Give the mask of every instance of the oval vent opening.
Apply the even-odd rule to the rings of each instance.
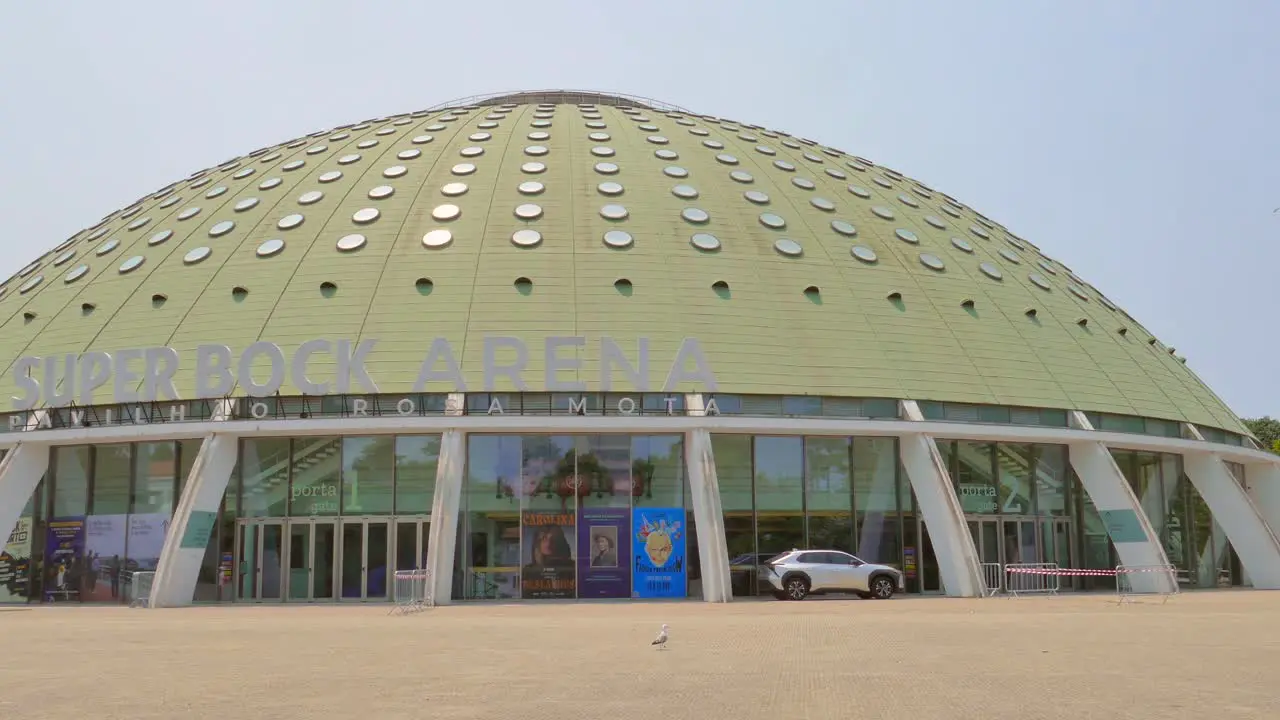
[[[514,287],[520,294],[528,296],[532,293],[533,287],[533,282],[528,277],[518,277],[514,282]]]
[[[24,323],[29,323],[36,319],[36,314],[32,312],[24,312],[23,315]]]
[[[807,299],[815,304],[822,304],[822,298],[820,289],[816,286],[812,285],[804,289],[803,293]]]
[[[320,291],[323,297],[330,298],[336,294],[338,288],[336,284],[327,281],[320,284]]]
[[[632,296],[634,290],[632,282],[626,278],[619,278],[614,283],[614,287],[617,292],[622,295],[628,297]]]
[[[1036,308],[1027,308],[1024,312],[1025,315],[1030,318],[1036,318],[1038,312]]]
[[[718,280],[711,285],[712,289],[721,299],[731,299],[731,290],[729,285],[726,281]]]
[[[1088,319],[1083,317],[1075,319],[1076,324],[1081,327],[1087,327],[1088,323]]]
[[[163,294],[155,294],[151,297],[151,301],[153,308],[159,308],[163,306],[167,301],[167,297]]]
[[[96,307],[93,303],[84,303],[81,305],[82,315],[86,316],[91,315],[95,311]]]
[[[418,279],[415,283],[415,287],[420,294],[425,296],[431,294],[434,288],[434,282],[429,278],[424,277]]]
[[[246,298],[249,293],[247,289],[241,286],[233,287],[232,294],[233,300],[237,302],[242,302]]]
[[[973,309],[975,306],[975,301],[971,299],[964,299],[961,303],[961,307],[968,309]]]

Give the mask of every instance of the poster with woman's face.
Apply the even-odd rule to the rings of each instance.
[[[575,566],[576,560],[574,545],[576,537],[576,518],[573,512],[543,511],[524,511],[522,515],[522,552],[521,595],[525,598],[576,598]]]

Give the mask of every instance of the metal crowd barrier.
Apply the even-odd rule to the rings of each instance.
[[[981,563],[982,573],[986,597],[992,597],[1001,593],[1004,589],[1004,572],[1000,563]]]
[[[393,590],[392,599],[394,604],[390,614],[406,614],[423,610],[432,605],[430,586],[430,571],[421,569],[395,571],[393,579]]]
[[[1132,602],[1134,597],[1146,595],[1162,597],[1161,604],[1165,604],[1170,597],[1180,593],[1177,568],[1170,564],[1162,565],[1118,565],[1115,570],[1117,594],[1117,604]]]
[[[1005,589],[1013,597],[1025,594],[1044,594],[1057,595],[1061,587],[1061,567],[1056,563],[1020,563],[1005,565]]]
[[[149,607],[149,600],[155,576],[155,571],[137,571],[132,573],[126,586],[126,590],[129,607]]]

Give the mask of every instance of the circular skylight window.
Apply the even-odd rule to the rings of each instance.
[[[295,213],[287,215],[279,220],[277,224],[278,229],[285,230],[296,228],[302,224],[304,220],[304,215]]]
[[[323,173],[317,177],[318,182],[325,184],[333,182],[339,179],[343,176],[342,171],[334,170]]]
[[[674,151],[666,149],[656,150],[654,154],[656,158],[667,160],[675,160],[679,158],[679,154]]]
[[[817,186],[810,180],[807,178],[797,177],[792,179],[792,184],[795,186],[805,190],[812,190]]]
[[[361,234],[355,233],[346,235],[339,239],[336,244],[336,248],[342,252],[351,252],[359,249],[365,246],[367,242],[367,238]]]
[[[786,221],[779,215],[772,213],[763,213],[759,215],[758,219],[761,224],[772,229],[781,229],[786,227]]]
[[[457,175],[468,175],[474,173],[476,170],[476,165],[469,163],[460,163],[453,166],[451,169],[452,174]]]
[[[403,176],[407,173],[407,167],[400,165],[397,165],[386,168],[382,173],[385,178],[395,178]]]
[[[849,185],[847,190],[856,196],[865,199],[869,199],[871,196],[870,192],[866,189],[856,185]]]
[[[163,230],[152,235],[147,241],[149,246],[154,246],[162,244],[168,240],[173,236],[173,232],[170,230]],[[55,261],[55,266],[62,263]]]
[[[748,172],[740,170],[734,170],[729,175],[732,180],[741,183],[750,183],[754,182],[754,177]]]
[[[691,244],[697,249],[705,251],[718,251],[721,247],[721,243],[717,237],[708,233],[697,233],[692,236],[690,240]]]
[[[466,183],[458,182],[450,182],[441,187],[441,193],[446,196],[459,196],[466,193],[468,191],[468,187]]]
[[[971,233],[983,239],[989,239],[989,234],[982,228],[975,225],[971,225],[969,229]]]
[[[819,197],[815,197],[810,199],[810,204],[817,209],[830,212],[835,210],[835,204],[831,201],[825,198]]]
[[[591,149],[592,154],[599,157],[611,157],[616,153],[611,147],[603,146],[596,146]]]
[[[423,246],[429,249],[440,249],[448,246],[452,242],[453,238],[452,233],[446,229],[436,229],[428,232],[423,236],[422,241]]]
[[[515,208],[514,213],[517,218],[524,220],[535,220],[542,216],[543,210],[540,205],[529,203],[519,205]]]
[[[709,221],[710,217],[707,212],[699,208],[694,208],[690,207],[682,210],[681,217],[688,222],[695,223],[704,223]]]
[[[945,266],[942,260],[933,254],[926,253],[922,253],[919,257],[921,264],[928,268],[936,271],[940,271],[944,270]]]
[[[511,242],[520,247],[532,248],[540,244],[542,237],[538,231],[530,229],[521,229],[512,234]]]
[[[532,145],[524,148],[524,154],[532,156],[543,156],[549,153],[549,149],[545,146],[541,145]]]
[[[1002,248],[998,253],[1007,260],[1015,264],[1021,264],[1021,258],[1011,250]]]
[[[442,204],[432,209],[432,217],[438,221],[450,221],[459,217],[461,213],[459,206],[452,204]]]
[[[628,216],[628,212],[625,207],[615,204],[609,204],[602,207],[599,212],[602,217],[611,220],[619,220],[624,219]]]
[[[243,212],[253,208],[259,204],[259,199],[255,197],[249,197],[251,198],[246,198],[239,201],[233,206],[233,210],[237,212]]]
[[[939,218],[933,215],[925,215],[924,219],[926,223],[938,229],[946,229],[946,224]]]
[[[88,273],[90,269],[88,265],[81,264],[70,271],[64,278],[64,283],[73,283]]]
[[[403,150],[397,153],[397,158],[401,160],[408,160],[420,157],[422,151],[415,149],[406,149],[408,150]]]
[[[871,209],[874,215],[886,220],[892,220],[895,216],[892,210],[883,206],[873,206]]]
[[[611,230],[604,233],[603,238],[604,244],[609,247],[617,249],[621,249],[629,247],[633,244],[634,240],[631,234],[621,230]]]
[[[671,190],[672,194],[683,199],[696,199],[699,195],[697,189],[691,186],[682,184],[674,186]]]
[[[665,175],[675,178],[684,178],[688,176],[688,171],[683,167],[671,165],[672,166],[666,166],[663,171]]]
[[[972,253],[974,250],[971,244],[965,239],[958,237],[952,237],[951,242],[955,247],[967,253]]]
[[[624,191],[624,187],[620,183],[609,181],[598,184],[597,189],[601,194],[609,196],[614,196],[622,194]]]
[[[982,273],[995,280],[1001,280],[1003,277],[1002,273],[998,267],[991,263],[987,262],[983,262],[978,266]]]
[[[364,224],[371,223],[377,220],[380,215],[380,211],[375,208],[363,208],[355,212],[352,216],[352,221],[358,224]]]
[[[522,172],[529,174],[540,174],[546,170],[546,165],[543,163],[534,161],[536,162],[527,162],[521,165]]]
[[[519,184],[517,188],[518,192],[525,195],[536,195],[541,193],[546,189],[543,183],[536,181],[526,181]]]
[[[608,175],[619,173],[619,166],[610,162],[601,162],[595,164],[594,168],[597,173]]]
[[[384,199],[393,195],[394,193],[394,188],[393,187],[385,185],[373,187],[368,193],[368,197],[371,199]]]
[[[208,258],[211,254],[211,249],[205,246],[201,246],[193,249],[186,254],[183,259],[184,264],[192,265],[199,263]]]
[[[235,227],[235,222],[228,220],[215,223],[208,232],[209,236],[214,237],[220,237],[232,231]]]
[[[1031,273],[1028,277],[1032,283],[1044,290],[1049,291],[1052,287],[1047,279],[1038,273]]]
[[[791,257],[797,257],[803,254],[802,246],[795,240],[787,238],[782,238],[774,242],[774,249],[780,254]]]
[[[744,198],[755,204],[761,205],[769,203],[770,199],[766,193],[760,191],[752,190],[744,193]]]
[[[866,263],[876,263],[878,258],[876,254],[870,247],[856,245],[851,248],[851,253],[854,258]]]
[[[256,255],[264,258],[273,256],[279,253],[285,248],[285,241],[277,238],[268,240],[259,245],[256,251]]]
[[[896,237],[905,242],[912,244],[919,244],[919,237],[912,231],[904,229],[896,229],[895,232]]]
[[[851,237],[856,236],[857,232],[856,227],[847,221],[841,220],[835,220],[831,222],[831,226],[834,231],[842,235]]]

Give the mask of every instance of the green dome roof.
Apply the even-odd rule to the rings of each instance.
[[[722,393],[882,397],[1089,410],[1182,420],[1244,432],[1235,415],[1169,349],[1065,265],[967,205],[874,161],[786,133],[626,97],[551,91],[488,97],[339,127],[255,151],[165,187],[56,246],[0,286],[0,394],[17,395],[13,375],[17,357],[165,345],[187,355],[202,343],[222,343],[238,351],[261,339],[290,350],[313,338],[377,339],[366,366],[383,392],[409,392],[433,337],[447,337],[466,373],[480,366],[484,335],[513,335],[538,348],[547,335],[586,336],[582,377],[591,391],[599,389],[599,336],[612,336],[626,349],[640,336],[650,340],[652,386],[659,388],[684,337],[698,338]],[[175,379],[183,398],[194,395],[192,362],[185,360]],[[543,358],[534,351],[525,372],[540,390]],[[321,378],[333,368],[316,361],[311,375]]]

